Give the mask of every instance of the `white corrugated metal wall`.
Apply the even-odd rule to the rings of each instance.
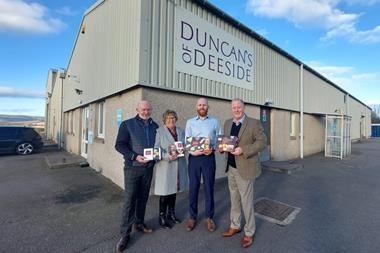
[[[299,110],[299,66],[265,45],[257,41],[248,35],[212,14],[200,6],[191,1],[185,0],[172,1],[168,0],[142,0],[143,6],[142,8],[144,20],[141,33],[142,49],[145,53],[147,61],[141,61],[140,75],[141,83],[150,86],[196,94],[228,99],[239,97],[250,103],[260,104],[264,104],[266,99],[270,99],[274,102],[274,106],[286,109],[295,110]],[[254,85],[254,90],[250,90],[211,80],[200,77],[178,72],[174,68],[174,25],[176,8],[183,8],[207,22],[208,22],[240,39],[245,43],[252,46],[255,56],[255,72],[253,75]]]
[[[299,68],[298,64],[216,16],[197,4],[190,0],[112,0],[100,1],[90,10],[84,18],[82,26],[85,30],[84,34],[79,32],[68,68],[64,92],[65,96],[64,109],[66,111],[115,93],[138,84],[165,89],[220,98],[230,99],[234,97],[240,97],[249,103],[263,105],[267,99],[273,101],[273,106],[278,108],[296,111],[300,111],[299,96]],[[210,23],[234,36],[252,47],[255,55],[255,68],[253,76],[254,90],[250,90],[188,74],[175,71],[174,66],[174,36],[176,8],[184,9],[206,22]],[[344,93],[310,72],[306,69],[304,73],[304,109],[306,113],[334,113],[336,109],[345,113]],[[365,107],[355,100],[351,99],[350,108],[358,104]],[[76,88],[84,92],[80,95],[75,93]]]
[[[307,113],[320,113],[324,114],[331,113],[346,113],[346,105],[344,101],[345,94],[339,90],[314,75],[307,70],[305,70],[303,75],[304,79],[304,111]]]
[[[68,67],[64,93],[65,97],[64,110],[66,111],[71,109],[125,89],[138,83],[140,25],[141,4],[139,0],[114,0],[110,1],[99,2],[84,18],[81,29],[79,32]],[[75,89],[79,89],[83,91],[81,95],[75,94]]]

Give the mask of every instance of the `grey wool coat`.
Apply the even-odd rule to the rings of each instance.
[[[168,195],[187,190],[188,186],[188,181],[187,162],[185,157],[179,157],[177,160],[169,161],[168,149],[169,145],[174,143],[174,139],[170,133],[166,126],[162,126],[157,129],[156,135],[155,148],[160,147],[162,151],[162,160],[156,162],[155,167],[155,175],[154,194],[162,196]],[[185,133],[183,129],[179,127],[176,127],[178,137],[178,141],[182,141],[184,144],[185,138]],[[177,177],[179,182],[179,189],[177,189]]]

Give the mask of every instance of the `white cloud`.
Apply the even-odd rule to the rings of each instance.
[[[346,66],[331,66],[325,65],[319,62],[315,61],[311,61],[307,63],[308,65],[322,74],[330,77],[341,76],[339,75],[346,74],[352,72],[353,68],[354,67]]]
[[[0,31],[22,32],[35,33],[55,33],[61,30],[65,26],[63,22],[59,19],[51,17],[47,8],[40,4],[31,2],[29,3],[23,0],[0,0]]]
[[[0,113],[20,113],[25,114],[36,111],[38,109],[32,108],[14,108],[10,109],[1,109]]]
[[[338,8],[338,4],[343,1],[345,1],[350,4],[356,4],[367,5],[374,4],[380,0],[361,1],[357,0],[305,0],[301,1],[295,0],[247,0],[247,10],[255,15],[272,18],[280,18],[288,20],[298,27],[319,27],[327,30],[326,34],[322,39],[322,41],[330,41],[336,38],[343,38],[351,42],[356,43],[368,44],[380,42],[380,25],[372,29],[361,31],[356,28],[360,17],[363,14],[351,13],[346,13]]]
[[[0,86],[0,97],[22,98],[44,98],[45,96],[46,95],[42,92],[38,92],[24,89],[17,89],[10,87],[8,87]]]
[[[295,0],[268,0],[264,1],[258,0],[249,0],[247,4],[247,8],[256,15],[274,18],[283,18],[299,26],[308,25],[316,25],[324,27],[328,29],[339,26],[343,24],[352,23],[358,18],[358,14],[347,14],[335,8],[336,1],[320,0],[305,0],[301,1]]]
[[[380,99],[376,99],[374,100],[368,100],[364,102],[368,105],[380,105]]]
[[[62,15],[69,16],[74,16],[78,13],[70,9],[70,7],[66,6],[63,7],[62,7],[56,10],[56,12]]]
[[[350,90],[354,87],[360,88],[359,87],[371,85],[373,86],[380,82],[380,73],[357,73],[354,67],[348,66],[338,66],[326,65],[320,62],[315,61],[311,61],[306,64],[333,82],[344,89]]]
[[[255,29],[255,32],[264,37],[268,35],[268,34],[267,30],[259,28],[260,29]]]
[[[350,66],[339,66],[327,65],[323,63],[315,61],[311,61],[306,64],[349,93],[353,96],[359,99],[366,104],[373,104],[380,101],[380,97],[379,96],[380,92],[379,88],[380,78],[380,73],[360,73],[354,68]]]
[[[344,38],[351,42],[355,43],[366,44],[372,44],[380,42],[380,26],[377,26],[371,30],[362,31],[358,31],[354,25],[352,24],[348,24],[332,29],[326,33],[325,37],[322,38],[322,41],[330,41],[334,39],[339,37]]]

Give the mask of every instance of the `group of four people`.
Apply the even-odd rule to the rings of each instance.
[[[163,115],[163,126],[159,127],[151,118],[152,107],[150,102],[144,100],[139,102],[136,109],[138,113],[135,117],[122,122],[119,129],[115,147],[124,157],[124,172],[125,200],[122,217],[121,228],[121,238],[117,244],[117,252],[123,252],[129,242],[133,224],[137,231],[147,234],[154,232],[144,222],[145,211],[154,170],[156,171],[154,193],[160,196],[159,205],[159,224],[165,228],[170,228],[172,223],[181,223],[175,214],[176,193],[181,192],[189,188],[189,212],[190,216],[186,224],[187,231],[192,231],[197,224],[198,208],[198,195],[202,176],[204,185],[205,201],[206,227],[208,231],[213,232],[216,226],[214,220],[214,187],[216,166],[215,157],[216,137],[223,133],[218,120],[208,114],[209,105],[206,98],[198,98],[196,106],[197,116],[187,121],[185,131],[176,125],[178,117],[175,111],[167,110]],[[259,152],[263,150],[266,144],[266,138],[260,121],[249,117],[245,113],[245,103],[240,99],[232,99],[231,104],[232,118],[225,122],[223,130],[224,135],[237,136],[238,140],[236,147],[233,151],[225,154],[229,188],[231,201],[230,226],[222,235],[227,238],[241,232],[241,213],[245,217],[244,236],[241,241],[241,246],[245,248],[252,244],[255,231],[255,225],[253,201],[254,181],[261,173],[259,158]],[[188,154],[188,165],[185,157],[178,157],[168,152],[168,146],[176,141],[185,142],[185,137],[206,137],[210,139],[212,148],[207,150],[197,150]],[[144,159],[143,148],[162,148],[162,160],[155,162]]]

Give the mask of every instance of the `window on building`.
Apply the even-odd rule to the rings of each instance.
[[[98,108],[97,123],[98,132],[97,136],[100,138],[104,138],[105,134],[105,102],[103,101],[98,104]]]
[[[292,138],[296,138],[297,132],[297,114],[293,112],[290,112],[290,137]]]

